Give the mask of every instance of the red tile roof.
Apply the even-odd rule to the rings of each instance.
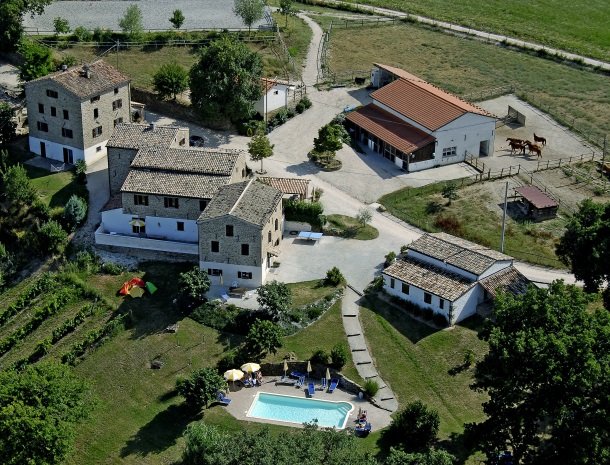
[[[416,76],[398,68],[380,64],[374,64],[378,68],[383,69],[395,75],[398,79],[372,93],[371,97],[432,131],[439,129],[455,119],[467,113],[472,113],[490,117],[494,117],[489,112],[433,85]]]
[[[308,196],[308,188],[310,181],[309,179],[288,178],[270,177],[259,177],[258,180],[277,189],[284,194],[297,194],[305,198]]]
[[[529,185],[531,186],[522,186],[514,190],[522,196],[537,209],[556,207],[558,206],[558,203],[553,199],[535,186]]]
[[[408,154],[435,141],[435,138],[418,129],[410,125],[399,118],[373,104],[369,104],[352,112],[348,113],[346,119],[357,125],[403,152]]]

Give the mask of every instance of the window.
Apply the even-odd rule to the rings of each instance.
[[[136,224],[133,224],[132,227],[132,232],[136,234],[144,234],[145,232],[145,226],[144,224],[140,225]]]
[[[100,96],[98,95],[99,96],[95,96],[90,99],[90,103],[94,103],[100,100]]]
[[[46,91],[46,95],[49,97],[54,98],[58,98],[58,92],[50,89],[47,89]]]
[[[249,244],[241,244],[241,255],[247,256],[248,254],[249,256]]]
[[[42,114],[44,114],[44,105],[40,103],[38,105],[38,112]]]
[[[272,241],[272,234],[270,230],[268,233],[268,242],[271,243]]]
[[[179,208],[179,203],[178,198],[174,197],[164,197],[164,204],[165,208]]]
[[[113,111],[118,109],[122,108],[122,99],[118,99],[112,102],[112,107]]]
[[[222,274],[223,274],[221,269],[214,269],[208,268],[207,272],[209,276],[222,276]]]
[[[68,138],[73,138],[73,132],[71,129],[63,128],[62,129],[62,136]]]
[[[64,110],[64,119],[70,119],[70,113],[68,113],[68,110]]]
[[[219,242],[217,241],[211,241],[211,252],[219,252]]]
[[[275,220],[275,230],[277,231],[279,227],[279,222],[277,218]]]
[[[279,93],[279,91],[278,90],[274,90],[274,95],[278,95]]]
[[[38,121],[37,123],[37,127],[39,131],[46,132],[48,132],[48,125],[47,123]]]
[[[119,124],[123,123],[123,119],[121,116],[120,118],[114,119],[114,125],[115,127]]]
[[[177,224],[177,231],[184,231],[184,222],[180,221],[178,221]]]
[[[93,128],[92,133],[92,137],[94,138],[101,135],[102,133],[102,126],[97,126],[99,127]]]
[[[97,108],[96,107],[93,111],[93,116],[96,120],[99,116],[99,109]]]
[[[409,285],[405,283],[402,283],[402,287],[401,289],[403,294],[409,294]]]
[[[444,309],[444,303],[445,303],[444,299],[440,298],[439,301],[439,307],[440,309]]]
[[[207,200],[201,200],[199,201],[200,211],[206,210],[205,209],[207,206]]]
[[[55,107],[50,107],[51,116],[55,117],[56,115],[57,117],[57,112]]]
[[[73,157],[73,150],[65,147],[63,149],[63,157],[64,163],[68,163],[72,164],[74,162]]]
[[[427,304],[431,304],[432,298],[431,294],[426,292],[424,292],[424,302]]]
[[[139,205],[148,206],[148,196],[144,195],[140,195],[136,194],[135,196],[134,194],[134,203],[135,205]]]
[[[115,95],[118,94],[119,90],[119,88],[114,88],[114,93]]]
[[[96,152],[100,152],[102,150],[102,146],[97,146],[96,148]]]
[[[394,289],[395,287],[395,282],[394,278],[390,278],[390,288]]]
[[[238,270],[238,278],[241,279],[252,279],[252,272],[239,272]]]
[[[226,225],[225,228],[225,234],[227,237],[231,237],[234,236],[234,229],[233,225]]]
[[[442,156],[445,157],[455,156],[457,153],[457,147],[447,147],[449,148],[444,148],[442,152]]]

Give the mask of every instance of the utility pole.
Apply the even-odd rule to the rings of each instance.
[[[605,158],[607,143],[607,135],[605,135],[604,138],[602,153],[602,157],[600,171],[600,178],[603,177],[604,173],[604,168]]]
[[[506,220],[507,206],[507,201],[508,185],[509,185],[508,181],[506,182],[505,191],[504,203],[503,214],[502,226],[501,241],[500,250],[503,254],[504,253],[505,231]]]
[[[117,40],[116,43],[116,68],[119,69],[119,40]]]

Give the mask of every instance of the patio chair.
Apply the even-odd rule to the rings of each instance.
[[[295,383],[296,388],[302,388],[305,382],[305,376],[300,376],[296,384]]]
[[[277,380],[275,384],[278,385],[278,384],[291,385],[295,385],[297,382],[298,381],[294,379],[287,376],[286,377],[282,376],[279,380]]]
[[[252,387],[254,386],[253,382],[251,378],[245,377],[247,378],[245,378],[241,380],[242,384],[246,387]]]
[[[321,378],[320,385],[320,390],[323,391],[327,388],[327,379],[325,378]]]
[[[338,385],[338,379],[334,378],[332,379],[331,380],[329,388],[328,386],[328,392],[332,394],[337,387]]]
[[[313,397],[315,393],[315,389],[314,384],[313,382],[309,382],[308,385],[307,390],[309,397]]]
[[[217,397],[219,403],[223,405],[228,406],[231,402],[232,400],[226,397],[225,397],[223,393],[219,391]]]
[[[355,434],[359,436],[367,436],[372,430],[372,426],[370,422],[366,422],[368,423],[357,425],[354,429]]]
[[[298,379],[306,376],[306,373],[304,373],[297,371],[291,371],[290,374],[291,377]]]

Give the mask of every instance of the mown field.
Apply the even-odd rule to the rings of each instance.
[[[514,86],[517,95],[548,113],[561,122],[576,126],[584,132],[593,134],[599,139],[610,132],[610,79],[604,75],[543,59],[533,55],[442,33],[418,25],[405,24],[392,26],[337,28],[333,29],[330,42],[330,69],[338,73],[354,70],[370,70],[374,61],[400,67],[458,95],[465,95],[508,85]]]
[[[606,61],[610,60],[610,32],[608,28],[610,21],[610,3],[605,0],[577,0],[569,2],[561,0],[516,0],[504,2],[493,2],[482,0],[462,0],[458,3],[451,0],[428,0],[424,2],[416,0],[345,0],[352,3],[367,4],[398,10],[464,25],[485,31],[502,34],[601,59]]]

